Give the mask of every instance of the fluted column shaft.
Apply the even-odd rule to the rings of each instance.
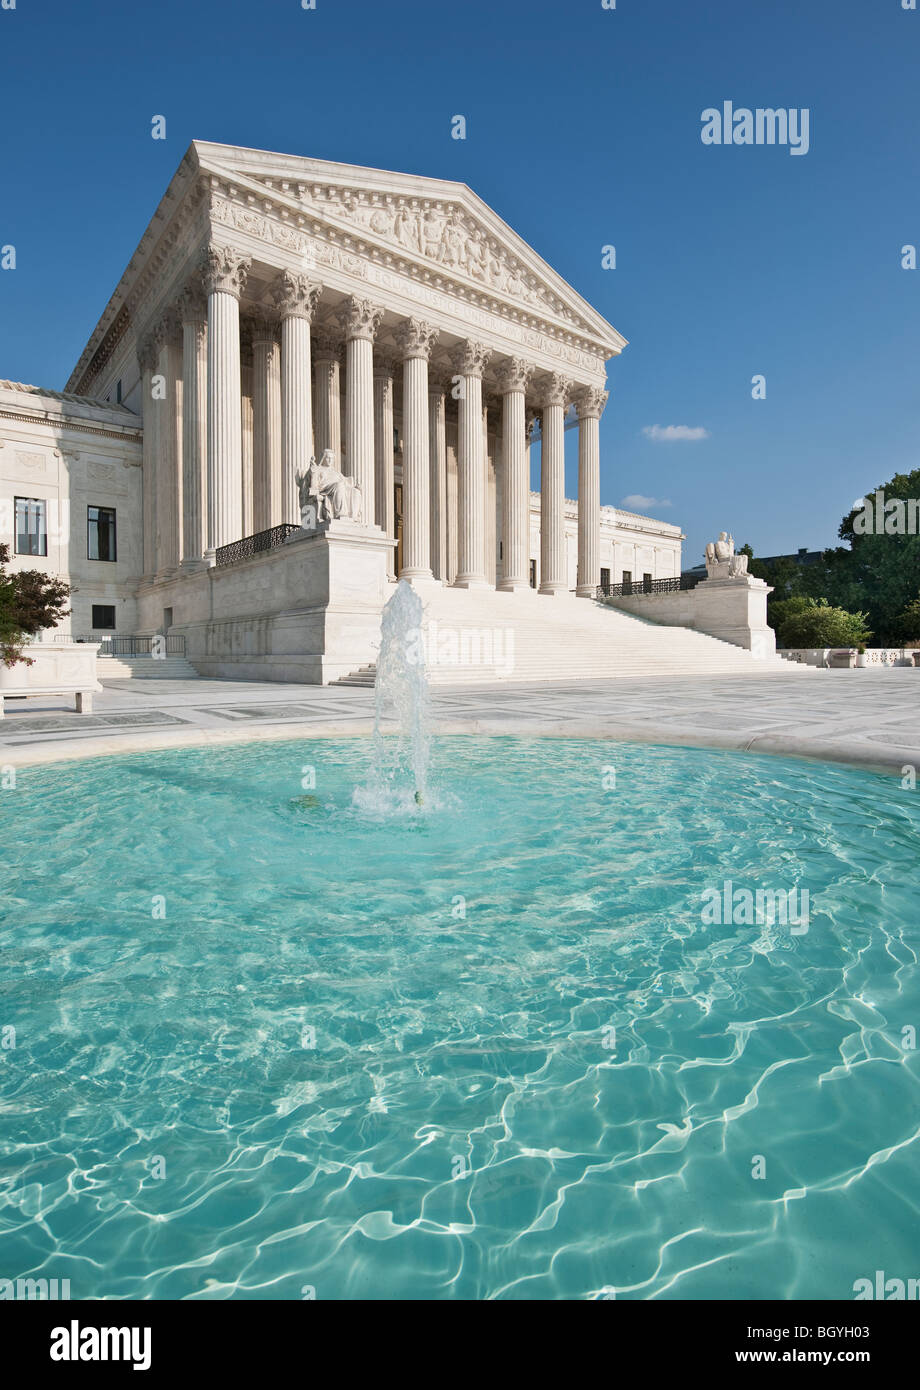
[[[157,374],[162,383],[162,393],[155,402],[157,417],[156,528],[156,572],[158,580],[173,577],[179,567],[181,436],[181,363],[178,336],[179,326],[175,314],[169,311],[157,328],[158,355]]]
[[[392,365],[385,363],[374,368],[374,445],[375,467],[375,521],[388,537],[395,538],[394,479],[394,386]],[[395,548],[390,548],[387,553],[387,571],[391,577],[395,575]]]
[[[153,380],[156,373],[157,359],[157,347],[152,334],[148,334],[138,342],[137,352],[139,365],[141,369],[143,440],[143,565],[145,580],[152,581],[156,568],[156,439],[157,403],[153,398]]]
[[[447,486],[446,421],[446,401],[443,386],[429,384],[428,408],[429,426],[429,493],[430,515],[430,559],[433,576],[446,584],[448,577],[447,538],[447,517],[448,509]]]
[[[339,310],[346,341],[345,454],[343,471],[354,479],[361,491],[364,521],[368,525],[373,525],[376,514],[373,400],[373,340],[382,318],[382,311],[367,301],[352,297]]]
[[[182,417],[183,423],[182,471],[183,525],[182,566],[187,569],[200,566],[206,546],[204,519],[204,502],[207,484],[207,308],[203,297],[193,296],[182,300],[183,370]]]
[[[239,298],[249,264],[228,248],[210,246],[206,253],[204,265],[205,284],[208,294],[208,425],[207,433],[208,483],[207,558],[212,562],[217,548],[242,537],[242,466]]]
[[[399,577],[412,578],[431,578],[430,549],[428,374],[428,359],[438,331],[433,326],[416,319],[411,319],[400,326],[396,336],[403,355],[403,564]]]
[[[513,591],[529,587],[530,484],[525,405],[525,391],[530,372],[525,363],[515,358],[501,374],[502,400],[502,575],[499,586],[502,590]]]
[[[281,323],[281,403],[282,421],[280,511],[279,522],[300,524],[300,510],[297,474],[306,471],[313,453],[313,436],[310,325],[321,290],[303,274],[284,271],[276,279],[271,288],[271,298]]]
[[[340,384],[340,367],[337,347],[321,343],[314,353],[315,413],[315,447],[318,458],[325,449],[331,449],[335,455],[337,467],[341,468],[342,453]]]
[[[282,428],[281,349],[272,324],[260,323],[253,332],[253,530],[257,533],[282,523]]]
[[[549,595],[567,590],[565,535],[564,413],[568,383],[554,376],[545,392],[542,408],[541,482],[541,580],[539,593]]]
[[[578,394],[576,400],[579,424],[578,511],[578,550],[576,595],[594,598],[600,579],[600,465],[599,420],[607,399],[607,393],[597,388],[590,388]]]
[[[454,584],[459,587],[485,586],[484,512],[485,498],[485,467],[482,410],[482,370],[491,353],[482,344],[467,342],[454,356],[458,402],[458,572]]]
[[[241,375],[241,528],[243,537],[252,535],[256,529],[253,524],[253,417],[252,384],[253,372],[251,343],[242,348]]]

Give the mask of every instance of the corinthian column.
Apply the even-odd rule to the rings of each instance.
[[[212,245],[205,251],[203,273],[208,299],[208,426],[207,433],[208,481],[207,558],[212,563],[217,548],[242,537],[242,467],[239,299],[250,263],[231,248]]]
[[[139,339],[137,345],[137,357],[141,372],[143,440],[143,565],[145,582],[152,582],[156,568],[156,472],[157,450],[156,446],[157,426],[156,402],[153,398],[153,382],[157,367],[158,351],[154,333],[148,332]]]
[[[468,340],[456,349],[452,359],[458,396],[458,570],[455,586],[465,588],[486,586],[485,567],[484,511],[485,503],[485,466],[482,409],[482,371],[492,352],[481,343]]]
[[[346,341],[346,392],[344,472],[354,479],[361,491],[365,524],[373,525],[376,516],[373,399],[373,341],[382,318],[382,310],[364,299],[349,297],[340,308],[340,318]]]
[[[504,591],[514,592],[529,587],[530,478],[525,415],[525,393],[532,370],[522,359],[511,359],[500,371],[499,378],[502,394],[502,576],[498,587]]]
[[[428,361],[432,347],[438,336],[437,327],[412,317],[400,325],[395,335],[403,360],[403,565],[400,578],[431,578],[430,553],[428,374]]]
[[[182,450],[182,500],[183,539],[181,567],[186,570],[200,567],[206,546],[204,499],[207,487],[207,303],[199,287],[192,284],[180,296],[179,307],[183,336],[183,379],[182,402],[183,435]]]
[[[260,315],[254,320],[252,337],[253,355],[253,532],[258,533],[282,523],[282,417],[281,394],[281,351],[278,339],[278,325],[272,316]]]
[[[539,593],[552,595],[567,590],[564,505],[565,501],[564,450],[564,411],[571,383],[559,374],[552,374],[543,385],[542,402],[541,492],[541,580]]]
[[[331,449],[335,455],[337,467],[341,468],[341,456],[340,345],[329,333],[321,333],[317,336],[314,354],[315,407],[315,446],[317,458],[327,449]]]
[[[599,421],[609,394],[600,388],[592,387],[580,391],[576,397],[579,433],[578,504],[578,526],[577,595],[594,598],[600,579],[600,468]]]
[[[429,381],[428,404],[429,433],[430,554],[433,576],[446,584],[448,576],[447,541],[447,519],[448,507],[447,484],[446,423],[446,400],[444,383]]]
[[[300,508],[296,474],[306,470],[313,452],[310,325],[322,289],[302,274],[283,270],[272,285],[271,296],[281,322],[281,360],[282,468],[279,522],[300,524]]]
[[[175,575],[179,567],[181,436],[181,369],[179,339],[179,322],[175,311],[169,309],[156,324],[155,334],[158,351],[157,372],[162,393],[154,392],[157,418],[156,531],[156,579],[166,579]]]
[[[383,359],[374,369],[374,445],[375,467],[375,522],[389,538],[395,538],[394,491],[394,367],[390,359]],[[387,572],[390,577],[395,576],[395,548],[389,547],[387,553]]]

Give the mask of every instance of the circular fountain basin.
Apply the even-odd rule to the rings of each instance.
[[[914,878],[920,850],[920,795],[867,771],[710,751],[571,740],[436,739],[425,803],[354,798],[368,778],[371,741],[303,741],[162,752],[24,770],[0,800],[4,856],[1,1085],[5,1145],[3,1273],[68,1278],[78,1298],[598,1298],[852,1298],[857,1279],[916,1274],[918,1064],[910,1033],[920,1018]],[[773,920],[745,921],[745,893],[773,892]]]

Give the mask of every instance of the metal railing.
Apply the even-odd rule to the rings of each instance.
[[[215,565],[219,567],[237,562],[254,556],[282,545],[289,535],[302,530],[297,524],[284,523],[218,548],[215,553]]]
[[[132,635],[97,634],[77,635],[65,640],[79,642],[100,642],[99,656],[126,657],[149,656],[184,656],[186,649],[186,637],[181,634],[169,634],[144,637]]]
[[[646,579],[627,581],[620,584],[602,584],[597,587],[596,595],[597,599],[651,595],[684,591],[694,589],[700,581],[700,577],[686,575],[664,579]]]

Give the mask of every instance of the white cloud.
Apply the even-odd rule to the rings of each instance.
[[[640,511],[653,508],[657,509],[668,508],[672,506],[671,500],[654,498],[638,494],[632,494],[623,498],[620,505],[626,509]]]
[[[702,427],[692,427],[684,425],[671,425],[663,427],[656,424],[655,425],[643,427],[643,434],[655,442],[693,441],[709,438],[709,431]]]

